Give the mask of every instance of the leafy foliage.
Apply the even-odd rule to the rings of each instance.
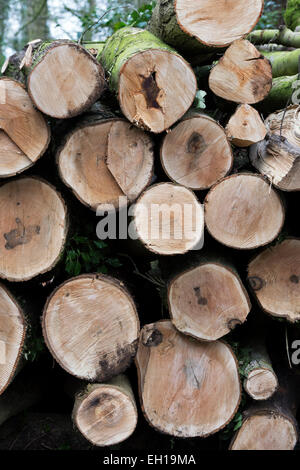
[[[26,341],[24,346],[23,355],[26,361],[31,362],[35,362],[39,359],[41,354],[46,351],[45,343],[41,334],[37,326],[33,326],[29,325],[27,328],[27,336]]]
[[[276,29],[282,22],[283,12],[282,3],[275,0],[265,0],[265,5],[263,14],[256,28],[257,29]]]
[[[111,18],[102,25],[109,28],[114,32],[124,27],[129,26],[143,28],[145,28],[151,17],[154,8],[156,3],[155,1],[151,1],[150,3],[146,4],[139,8],[124,14],[124,12],[113,11]]]

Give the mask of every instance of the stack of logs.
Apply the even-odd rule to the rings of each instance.
[[[300,47],[300,34],[286,30],[250,33],[260,18],[264,0],[215,1],[192,2],[185,0],[160,0],[146,30],[129,27],[121,28],[104,43],[79,43],[63,40],[45,42],[34,40],[4,64],[0,81],[0,176],[4,179],[0,189],[0,277],[12,283],[31,280],[53,269],[61,257],[68,238],[68,220],[66,203],[56,188],[38,176],[18,175],[31,167],[47,152],[55,160],[61,180],[85,206],[96,212],[98,205],[118,210],[136,202],[133,217],[139,245],[162,259],[169,255],[181,255],[181,272],[171,272],[167,293],[170,319],[144,325],[141,330],[135,301],[122,281],[103,274],[87,273],[67,280],[56,288],[46,302],[42,316],[43,340],[60,367],[81,381],[74,389],[73,419],[80,432],[94,445],[105,446],[122,442],[132,434],[137,424],[137,407],[130,384],[123,374],[135,358],[138,375],[141,407],[147,421],[158,431],[179,437],[205,437],[218,432],[234,419],[240,404],[242,392],[238,360],[232,348],[222,338],[247,320],[253,303],[271,316],[294,323],[300,320],[300,240],[282,234],[287,206],[283,193],[300,191],[300,110],[290,102],[280,87],[297,79],[299,50],[282,50],[282,46],[256,47],[252,44],[275,43],[288,48]],[[263,335],[255,334],[247,342],[251,353],[243,366],[243,387],[253,402],[231,444],[230,449],[294,449],[298,439],[294,376],[272,366]],[[30,320],[8,288],[1,285],[0,295],[0,408],[9,404],[10,384],[23,364],[22,353]],[[223,109],[238,106],[221,124],[211,112],[205,113],[194,107],[198,74],[209,69],[207,96]],[[234,264],[239,255],[238,249],[248,253],[248,292]],[[158,141],[165,180],[154,183],[154,170],[159,164],[155,151]],[[161,216],[158,225],[149,230],[151,207],[161,204]],[[215,240],[226,259],[208,252],[206,239]],[[182,211],[172,213],[172,231],[168,225],[173,207],[190,207],[189,219],[183,221]],[[192,267],[185,262],[185,253],[195,250]],[[238,165],[239,153],[246,155],[246,165]],[[234,254],[233,262],[226,258],[227,251]],[[289,73],[292,79],[281,78]]]

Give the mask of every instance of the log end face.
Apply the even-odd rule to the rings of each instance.
[[[247,393],[255,400],[266,400],[272,397],[276,391],[278,387],[278,382],[277,378],[275,374],[272,370],[265,369],[256,369],[250,372],[245,382],[244,386]]]

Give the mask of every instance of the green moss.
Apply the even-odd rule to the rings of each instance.
[[[295,30],[297,26],[300,26],[300,0],[288,0],[287,5],[286,11],[284,17],[285,22],[287,26],[288,27],[293,30]]]

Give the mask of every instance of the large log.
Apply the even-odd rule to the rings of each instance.
[[[205,216],[206,226],[211,235],[218,241],[227,246],[238,249],[253,249],[267,244],[273,241],[279,234],[283,226],[285,218],[285,212],[282,201],[275,191],[262,176],[249,173],[242,173],[230,176],[218,183],[210,190],[205,200]]]
[[[152,186],[146,190],[138,200],[134,209],[134,223],[136,234],[144,246],[153,253],[164,255],[184,254],[190,250],[203,248],[201,243],[203,239],[204,223],[204,216],[202,207],[198,200],[192,191],[184,187],[171,183],[162,183]]]
[[[138,416],[135,400],[129,381],[124,375],[119,375],[107,383],[99,384],[89,384],[77,393],[72,414],[73,420],[78,429],[83,435],[88,440],[94,445],[101,446],[109,446],[118,444],[124,441],[130,437],[136,428]]]
[[[233,43],[226,51],[224,55],[210,72],[209,81],[209,86],[213,93],[227,100],[243,104],[254,104],[263,100],[270,92],[272,85],[272,70],[270,62],[248,41],[241,39]]]
[[[190,113],[169,132],[165,135],[161,148],[161,160],[163,168],[170,179],[175,182],[195,190],[200,190],[207,189],[229,173],[233,164],[233,155],[231,147],[227,139],[223,128],[214,120],[210,117],[199,113]]]
[[[299,70],[300,52],[300,48],[293,51],[284,51],[266,52],[262,51],[262,54],[271,61],[273,78],[285,76],[289,76],[297,74]]]
[[[150,425],[160,432],[180,437],[206,437],[222,429],[234,417],[240,402],[241,392],[237,362],[231,348],[222,342],[204,343],[180,334],[174,327],[170,321],[161,321],[144,327],[141,333],[136,361],[138,371],[140,399],[144,414]]]
[[[127,27],[119,30],[108,39],[101,54],[101,61],[105,69],[109,74],[109,88],[117,94],[122,112],[129,120],[139,127],[155,133],[160,133],[167,129],[183,116],[192,104],[195,97],[197,87],[196,78],[190,66],[180,55],[149,32],[138,28]]]
[[[103,382],[124,371],[130,364],[136,353],[139,330],[139,321],[134,301],[122,283],[113,278],[98,274],[86,274],[71,279],[65,282],[54,291],[45,305],[42,322],[44,338],[50,351],[58,363],[69,373],[81,379],[93,382]]]
[[[264,139],[267,133],[267,129],[259,114],[252,106],[245,104],[239,106],[233,115],[230,119],[226,127],[226,134],[229,140],[235,145],[239,147],[247,147],[260,141]]]
[[[158,0],[148,27],[151,32],[167,43],[189,55],[194,55],[205,51],[209,48],[221,48],[229,45],[234,41],[243,37],[249,33],[255,26],[261,16],[263,9],[264,0],[250,0],[246,3],[241,0],[235,1],[217,0],[206,0],[199,2],[191,0]]]
[[[0,395],[4,392],[13,379],[15,375],[21,360],[27,327],[25,317],[23,312],[16,300],[8,290],[2,285],[0,285]],[[1,401],[0,403],[0,423],[1,421]]]
[[[134,127],[126,120],[117,117],[101,105],[97,112],[82,119],[72,131],[65,137],[63,145],[59,149],[57,157],[59,172],[63,181],[74,193],[81,202],[95,211],[100,204],[111,205],[117,209],[120,209],[120,201],[127,203],[132,203],[150,183],[152,179],[154,162],[153,143],[150,136],[141,130]]]
[[[279,77],[274,79],[271,91],[264,101],[260,104],[261,110],[266,113],[284,109],[287,105],[292,103],[297,104],[300,100],[300,93],[299,78],[298,74],[296,75]]]
[[[43,116],[35,109],[29,96],[23,85],[13,79],[1,77],[0,82],[0,178],[13,176],[31,167],[44,153],[48,146],[50,138],[50,130]]]
[[[1,254],[0,263],[0,277],[13,281],[25,281],[49,271],[56,265],[60,258],[65,244],[67,232],[67,216],[65,204],[62,198],[52,185],[39,178],[31,177],[24,177],[5,183],[0,188],[0,231],[2,235],[0,245]]]
[[[249,41],[250,41],[254,44],[258,45],[260,44],[275,43],[283,45],[287,47],[291,47],[298,48],[300,47],[300,32],[294,32],[287,28],[283,28],[275,30],[256,30],[250,33],[248,37]]]
[[[203,262],[196,267],[180,274],[171,281],[168,288],[168,300],[170,313],[173,324],[177,329],[183,333],[204,341],[211,341],[216,340],[226,335],[237,326],[245,322],[250,311],[251,305],[247,292],[242,283],[237,273],[230,268],[221,263],[213,262]]]
[[[251,261],[248,267],[248,279],[250,286],[263,310],[273,316],[285,318],[291,322],[295,322],[300,320],[299,304],[300,286],[300,240],[291,238],[285,240],[281,243],[271,248],[265,250]]]
[[[269,116],[266,121],[266,125],[268,129],[268,135],[264,140],[251,147],[250,154],[250,159],[253,166],[263,175],[267,177],[274,186],[284,191],[300,191],[300,185],[300,114],[298,105],[293,105],[286,110],[279,111]]]

